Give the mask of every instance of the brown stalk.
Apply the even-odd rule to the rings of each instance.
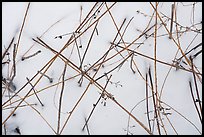
[[[85,56],[89,48],[91,42],[93,38],[94,33],[98,24],[98,20],[93,30],[89,40],[86,48],[82,58],[81,63],[79,68],[81,68],[84,60],[85,58]]]
[[[73,32],[75,43],[77,50],[79,58],[80,63],[81,65],[82,61],[80,53],[78,44],[76,40],[75,34]]]
[[[107,72],[101,76],[99,76],[99,77],[94,80],[97,81],[103,77],[110,73],[116,69],[121,67],[127,59],[131,57],[133,55],[131,54],[120,63],[115,67]]]
[[[135,72],[132,66],[132,62],[135,60],[133,60],[134,54],[134,52],[131,57],[130,66],[131,69],[134,74]]]
[[[8,52],[8,51],[10,48],[13,42],[15,37],[13,37],[9,45],[4,52],[2,56],[2,60],[3,60],[5,56]]]
[[[157,24],[158,16],[157,18],[158,8],[157,10],[158,6],[159,3],[156,2],[155,4],[156,6],[156,11],[155,22],[156,26],[155,24],[154,39],[154,79],[155,89],[155,93],[156,101],[155,99],[156,103],[156,108],[159,108],[159,100],[158,102],[159,96],[158,91],[158,87],[157,83],[158,85],[157,78],[157,60],[156,62],[157,58],[157,33],[158,27],[157,29],[158,22]],[[164,130],[165,134],[166,132],[166,130],[163,123],[160,113],[160,111],[157,111],[158,115],[158,119],[159,118],[161,122],[161,126]],[[160,128],[157,121],[158,132],[160,136],[161,134]]]
[[[41,50],[38,50],[38,51],[31,55],[24,57],[21,58],[22,62],[23,61],[26,59],[28,59],[35,56],[40,53],[41,53]]]
[[[104,96],[104,91],[106,88],[108,84],[110,79],[111,79],[112,75],[111,74],[107,81],[102,92],[100,96],[95,104],[93,104],[93,108],[90,113],[87,120],[86,121],[82,129],[83,131],[85,127],[87,125],[89,120],[95,109],[100,100],[101,100],[102,96]]]
[[[158,118],[158,114],[157,111],[158,113],[157,109],[156,102],[157,97],[155,100],[155,95],[153,85],[152,77],[151,76],[151,71],[149,67],[149,75],[150,81],[152,92],[152,98],[153,96],[152,100],[153,98],[154,112],[154,117],[155,115],[154,119],[155,117],[157,124],[157,129],[159,134],[161,135],[159,124]]]
[[[106,58],[111,49],[112,50],[114,47],[113,47],[113,44],[111,44],[110,48],[107,51],[98,61],[95,62],[91,67],[89,67],[84,73],[87,73],[90,69],[92,69],[94,66],[97,67],[99,65],[105,62],[104,60],[105,60],[105,58]],[[121,25],[119,29],[119,31],[122,29],[122,27],[124,24],[125,23],[125,19]],[[117,33],[113,41],[115,42],[116,39],[119,33]],[[103,59],[102,63],[98,63],[101,60]],[[97,63],[98,63],[98,64]],[[97,65],[96,64],[97,64]],[[96,65],[96,66],[95,65]],[[81,78],[82,78],[82,77]]]
[[[193,93],[191,81],[189,81],[190,90],[193,101],[194,104],[198,115],[201,123],[202,125],[202,119],[201,117],[202,113],[201,115],[196,104],[196,101]]]
[[[80,32],[80,30],[88,23],[89,20],[92,18],[93,15],[92,16],[90,16],[96,6],[97,6],[98,2],[96,2],[85,18],[82,22],[80,20],[81,23],[78,28],[76,29],[76,32]],[[90,17],[89,17],[90,16]]]
[[[83,97],[88,90],[89,86],[95,82],[97,81],[93,80],[96,75],[97,74],[99,70],[102,65],[102,63],[101,63],[98,68],[96,72],[95,73],[92,78],[90,76],[85,73],[85,76],[87,76],[91,79],[88,81],[90,81],[88,85],[83,93],[77,102],[74,106],[72,110],[71,111],[71,112],[65,122],[60,132],[60,134],[61,134],[67,123],[73,112]],[[74,64],[68,60],[71,64],[77,68],[78,68],[79,71],[81,69],[79,68]],[[108,53],[104,56],[104,58],[102,62],[104,62],[105,58],[107,57]]]
[[[38,71],[39,73],[48,79],[51,84],[53,82],[53,78],[52,78],[45,74],[40,71]]]
[[[12,109],[16,107],[17,106],[10,106],[12,107],[8,107],[1,109],[3,110]],[[24,107],[29,106],[27,105],[21,105],[18,107]],[[36,104],[28,104],[30,105],[32,105],[36,106],[38,104],[34,103]]]
[[[79,69],[80,68],[82,72],[81,73],[82,75],[78,82],[80,85],[78,86],[81,86],[83,80],[83,76],[82,65],[85,58],[86,54],[88,50],[92,39],[95,31],[98,24],[98,20],[93,30],[89,40],[86,48],[80,63]]]
[[[171,15],[171,20],[170,29],[170,33],[169,38],[172,39],[172,33],[173,23],[174,15],[174,11],[175,7],[174,9],[175,5],[175,2],[173,5],[172,3],[171,12],[172,10]]]
[[[190,60],[192,65],[191,68],[193,72],[194,84],[195,84],[196,93],[197,97],[200,110],[201,116],[202,114],[202,109],[201,102],[198,89],[197,83],[194,71],[193,71],[194,69],[193,64],[193,60],[191,56],[190,55]]]
[[[90,130],[89,132],[88,123],[87,125],[86,123],[86,127],[88,135],[90,135]],[[85,117],[85,122],[87,123],[87,121]]]
[[[135,108],[141,103],[146,100],[146,99],[147,98],[143,99],[140,101],[131,109],[130,113],[132,113]],[[129,115],[128,120],[127,131],[127,135],[129,133],[129,129],[130,117],[129,113],[127,114]],[[149,96],[148,98],[152,97],[153,96]],[[151,131],[151,133],[152,133],[152,132]]]
[[[17,54],[18,49],[21,37],[25,23],[27,16],[30,5],[30,1],[27,6],[26,12],[24,16],[22,26],[21,27],[19,36],[17,41],[16,54]],[[15,54],[15,56],[16,56],[16,55]]]
[[[59,135],[60,127],[60,122],[61,110],[62,98],[64,89],[65,81],[65,76],[67,64],[65,64],[62,76],[62,86],[60,94],[59,102],[59,106],[58,117],[58,122],[57,131],[57,135]]]
[[[10,87],[10,85],[13,81],[13,80],[16,75],[16,52],[17,54],[16,47],[17,49],[16,44],[14,44],[13,53],[13,70],[11,73],[12,75],[12,72],[14,73],[13,74],[10,79],[9,85]]]
[[[146,72],[146,103],[147,113],[147,117],[150,133],[152,131],[151,128],[150,118],[149,115],[149,109],[148,96],[148,75]]]
[[[33,90],[35,95],[36,95],[36,97],[40,103],[42,107],[43,106],[45,105],[41,102],[41,101],[37,94],[36,93],[36,92],[33,85],[32,84],[28,78],[26,77],[27,80],[31,86]]]

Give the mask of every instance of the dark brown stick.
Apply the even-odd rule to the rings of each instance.
[[[89,132],[88,124],[86,124],[86,127],[88,135],[90,135],[90,130]],[[86,118],[85,117],[85,122],[87,122]]]
[[[103,95],[104,97],[104,91],[106,88],[108,84],[110,79],[111,79],[112,75],[111,74],[107,81],[102,92],[100,96],[95,104],[93,104],[93,108],[89,115],[87,120],[86,121],[86,122],[83,127],[82,129],[83,131],[88,122],[90,118],[93,113],[93,112],[95,109],[97,105],[102,97]]]
[[[34,93],[36,96],[42,107],[43,106],[45,105],[41,102],[41,101],[37,94],[36,93],[36,92],[33,85],[32,84],[28,78],[26,77],[27,80],[31,86],[34,92]]]
[[[173,23],[174,14],[175,4],[172,4],[172,7],[171,12],[172,10],[171,15],[171,19],[170,30],[170,34],[169,39],[172,39],[172,35]]]
[[[148,96],[148,75],[146,72],[146,104],[147,112],[147,116],[149,128],[150,132],[151,130],[151,126],[149,114],[149,109]]]
[[[67,64],[65,64],[62,76],[62,86],[60,95],[59,104],[58,118],[58,124],[57,129],[57,133],[59,136],[60,126],[60,122],[61,110],[62,98],[64,89],[65,81],[64,83],[65,79],[65,75]]]
[[[2,56],[2,61],[10,48],[14,40],[14,37],[13,37],[8,47],[8,49],[7,47]]]
[[[196,104],[196,101],[193,93],[191,81],[189,81],[190,90],[193,101],[194,104],[198,115],[201,122],[202,125],[202,119],[200,113]]]
[[[155,117],[153,118],[156,118],[157,125],[158,129],[157,127],[159,134],[161,134],[160,131],[159,123],[157,111],[156,101],[155,96],[153,85],[153,81],[152,80],[150,66],[149,68],[149,76],[152,90],[153,104],[154,106],[154,110],[155,114],[154,112]]]
[[[26,59],[28,59],[35,56],[40,53],[41,53],[41,50],[38,50],[37,52],[33,54],[26,57],[22,57],[21,60],[24,61]]]
[[[191,66],[193,73],[194,82],[197,96],[198,101],[200,109],[200,112],[202,116],[202,109],[201,102],[200,98],[197,84],[196,77],[194,72],[193,61],[192,57],[190,55]],[[201,122],[202,122],[202,121],[201,120]]]

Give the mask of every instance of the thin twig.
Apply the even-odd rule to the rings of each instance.
[[[10,48],[13,42],[15,37],[13,37],[8,47],[8,49],[7,47],[2,56],[2,60],[3,60],[5,56],[8,52],[8,51]]]
[[[152,91],[152,95],[153,99],[152,97],[153,101],[154,109],[154,114],[156,119],[157,125],[158,133],[161,134],[160,131],[159,123],[158,119],[158,115],[157,111],[158,113],[157,109],[155,95],[153,85],[152,77],[151,74],[151,70],[149,66],[149,75],[151,86]]]
[[[25,23],[28,12],[30,5],[30,1],[27,6],[26,12],[24,16],[22,25],[20,31],[19,38],[18,36],[17,44],[16,51],[18,51],[18,49],[21,37]],[[16,54],[17,54],[17,53],[16,52]],[[16,56],[16,55],[15,54],[15,56]]]
[[[97,81],[103,77],[110,73],[116,69],[122,66],[126,60],[132,56],[132,54],[131,54],[120,63],[115,67],[107,72],[101,76],[99,76],[98,79],[97,77],[95,81]]]
[[[88,123],[87,125],[86,123],[86,127],[88,135],[90,135],[90,130],[89,132]],[[87,121],[85,117],[85,122],[87,123]]]
[[[182,114],[178,111],[166,103],[162,101],[159,101],[162,103],[166,105],[170,108],[177,113],[187,121],[201,134],[202,134],[201,131],[199,131],[198,127],[187,118]]]
[[[195,85],[196,92],[199,105],[200,109],[200,112],[202,116],[202,109],[201,102],[198,89],[197,83],[194,71],[193,71],[194,69],[193,64],[193,60],[191,56],[190,55],[190,60],[192,65],[191,68],[193,72],[194,83]],[[202,120],[201,121],[202,123]]]
[[[134,74],[135,72],[132,66],[132,62],[135,60],[133,60],[134,54],[134,52],[131,57],[130,66],[131,69]]]
[[[106,88],[108,84],[110,79],[111,79],[112,75],[111,74],[107,81],[102,92],[100,96],[95,104],[93,104],[93,108],[89,115],[87,120],[86,121],[86,122],[83,127],[82,129],[83,131],[88,122],[90,118],[93,113],[93,112],[95,109],[100,100],[104,95],[104,91]]]
[[[172,35],[173,23],[174,15],[174,11],[175,7],[174,9],[175,5],[176,4],[172,4],[171,11],[172,11],[171,14],[171,18],[170,31],[169,39],[172,39]]]
[[[26,57],[22,57],[21,60],[24,61],[26,59],[28,59],[35,56],[40,53],[41,53],[41,50],[38,50],[37,52],[33,54]]]
[[[33,104],[25,105],[21,105],[18,107],[25,107],[31,105],[36,106],[38,104],[35,103]],[[17,106],[10,106],[12,107],[8,107],[1,109],[3,110],[12,109],[16,107]]]
[[[54,23],[42,33],[43,34],[38,37],[41,38],[53,27],[58,23],[64,19],[66,17],[64,17],[60,19]],[[23,57],[33,48],[36,43],[34,42],[31,46],[23,55]]]
[[[33,85],[32,84],[28,78],[26,77],[27,80],[31,86],[34,92],[34,93],[36,96],[42,107],[43,106],[45,105],[41,102],[41,101],[37,94],[36,93],[36,92]]]
[[[152,60],[156,60],[155,59],[146,55],[136,51],[129,49],[126,48],[128,47],[125,48],[121,46],[117,45],[115,45],[121,48],[123,49],[120,51],[127,50],[128,50],[132,52],[137,54],[138,55],[139,55]],[[156,61],[159,63],[174,67],[176,68],[177,66],[171,64],[157,59]],[[192,70],[190,70],[183,68],[179,68],[188,72],[192,72]],[[202,75],[201,73],[197,72],[195,72],[195,74]]]
[[[79,86],[81,86],[83,81],[83,76],[82,65],[85,58],[85,56],[88,50],[92,39],[95,31],[98,24],[98,22],[97,22],[93,30],[89,40],[86,48],[82,58],[80,62],[80,64],[79,68],[81,69],[82,73],[82,75],[78,82],[79,84]]]
[[[48,79],[50,82],[51,84],[53,82],[53,78],[52,78],[45,74],[40,71],[38,71],[38,72]]]
[[[59,107],[58,116],[58,120],[57,133],[59,136],[60,126],[60,121],[61,111],[62,97],[64,89],[65,82],[63,81],[65,81],[65,77],[66,69],[67,65],[65,64],[62,76],[62,86],[59,100]]]
[[[150,132],[151,130],[151,126],[149,114],[148,111],[149,113],[149,109],[148,96],[148,75],[146,72],[146,85],[145,83],[146,87],[146,103],[147,113],[147,117],[149,128]]]
[[[201,115],[196,104],[196,101],[193,93],[191,81],[189,81],[190,90],[193,101],[194,104],[198,115],[201,123],[202,125],[202,120]]]
[[[89,48],[91,41],[93,37],[93,35],[95,31],[98,24],[98,20],[93,30],[89,40],[86,48],[82,58],[81,63],[79,68],[81,68],[84,60],[85,58],[85,56]]]
[[[17,54],[16,47],[17,49],[16,44],[14,44],[13,53],[13,70],[11,73],[12,75],[12,72],[14,73],[13,74],[10,79],[9,86],[10,84],[11,82],[12,84],[14,77],[15,79],[16,73],[16,52]]]

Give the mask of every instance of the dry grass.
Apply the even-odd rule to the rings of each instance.
[[[191,81],[189,81],[190,90],[192,101],[196,109],[188,108],[197,113],[202,126],[202,99],[200,96],[202,91],[198,88],[202,83],[202,72],[196,65],[194,61],[198,56],[202,54],[202,49],[193,55],[190,53],[199,47],[199,44],[190,49],[184,49],[180,41],[185,33],[195,33],[200,36],[202,33],[202,28],[197,30],[196,25],[200,23],[194,22],[194,11],[197,3],[188,6],[192,6],[192,26],[182,26],[177,20],[177,7],[181,6],[186,6],[182,3],[174,2],[170,8],[171,12],[171,18],[159,11],[161,3],[157,2],[153,3],[148,3],[152,10],[152,15],[148,15],[140,11],[136,12],[145,18],[149,17],[149,20],[144,30],[132,41],[126,41],[127,31],[132,21],[136,18],[132,17],[124,28],[127,18],[123,19],[123,23],[117,23],[116,18],[112,13],[112,9],[118,4],[116,3],[96,2],[85,17],[82,19],[83,7],[80,7],[80,21],[78,26],[73,32],[56,36],[55,39],[68,39],[65,45],[58,51],[42,38],[51,28],[60,23],[61,19],[56,22],[45,31],[41,36],[32,38],[34,44],[24,53],[21,62],[30,58],[35,58],[41,51],[40,49],[35,53],[27,55],[32,48],[36,45],[42,46],[46,51],[50,51],[55,55],[30,78],[26,77],[28,81],[24,85],[16,90],[14,80],[16,77],[16,71],[20,71],[18,68],[19,61],[15,60],[21,48],[21,39],[28,15],[30,6],[32,6],[32,3],[28,3],[25,13],[20,31],[17,40],[16,36],[12,38],[9,45],[4,51],[2,55],[2,67],[8,66],[8,72],[2,76],[2,114],[5,117],[2,121],[2,127],[4,127],[4,135],[8,134],[7,123],[10,118],[14,115],[17,109],[29,107],[50,127],[55,134],[62,134],[74,113],[89,90],[91,86],[95,86],[100,92],[99,98],[92,108],[89,115],[86,119],[82,126],[82,130],[86,129],[88,134],[92,134],[88,124],[93,113],[101,98],[111,100],[115,105],[115,107],[119,108],[129,116],[127,129],[125,129],[126,134],[133,134],[130,130],[130,118],[148,134],[167,134],[172,134],[167,127],[171,128],[175,134],[179,134],[179,131],[171,120],[170,116],[176,112],[182,118],[183,118],[197,130],[199,134],[202,134],[198,127],[189,119],[172,106],[165,102],[162,98],[165,93],[163,91],[168,77],[173,69],[187,73],[191,73],[194,81],[194,89]],[[139,77],[144,83],[144,99],[135,105],[130,112],[109,90],[108,83],[123,87],[119,82],[115,82],[110,81],[111,77],[123,67],[126,62],[130,62],[129,66],[133,77]],[[85,70],[83,66],[88,54],[92,54],[89,51],[92,46],[92,42],[94,38],[100,35],[100,31],[97,27],[105,16],[111,17],[111,23],[117,31],[113,40],[108,44],[109,48],[104,52],[102,56]],[[47,90],[61,85],[61,90],[57,108],[58,116],[56,123],[57,128],[51,125],[36,107],[35,103],[25,101],[29,98],[35,96],[38,101],[41,105],[41,107],[45,107],[39,93],[47,92]],[[81,95],[72,107],[69,113],[67,113],[63,121],[61,117],[63,105],[64,89],[70,85],[65,83],[79,77],[78,86],[84,89]],[[158,42],[162,37],[168,37],[173,44],[171,45],[177,48],[177,51],[172,59],[173,63],[158,58]],[[57,59],[60,59],[65,65],[61,77],[61,81],[53,83],[53,78],[46,75]],[[132,113],[136,106],[146,101],[145,107],[147,122],[145,122]],[[139,51],[149,39],[153,38],[152,42],[154,46],[152,49],[153,55],[148,55]],[[149,69],[144,73],[137,61],[138,57],[148,60],[152,64],[153,70],[149,65]],[[158,68],[158,63],[169,68],[169,69],[163,81],[159,81]],[[83,54],[80,50],[82,47],[81,39],[91,31],[87,44],[82,46],[86,49]],[[42,81],[42,77],[47,77],[50,82],[48,86],[37,88]],[[74,70],[77,74],[67,79],[65,75],[68,68]],[[102,75],[100,72],[105,66],[111,68]],[[80,63],[79,65],[69,58],[73,56],[76,57]],[[71,54],[68,56],[62,53],[67,50],[71,50]],[[162,35],[159,34],[160,29],[164,29],[166,33]],[[100,80],[107,78],[105,85],[101,84]],[[23,93],[27,87],[31,88],[22,97]],[[8,115],[4,114],[4,110],[11,110]],[[133,50],[133,48],[138,41],[139,46]],[[82,85],[85,80],[89,81],[87,85]],[[75,48],[78,54],[72,54]],[[184,31],[178,28],[189,28]],[[192,42],[197,38],[195,37],[190,43],[189,48]],[[177,61],[178,53],[181,57]],[[166,24],[171,24],[169,29]],[[113,64],[111,60],[117,60]],[[143,39],[143,42],[139,41]]]

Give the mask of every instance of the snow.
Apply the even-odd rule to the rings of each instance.
[[[32,40],[38,37],[58,52],[65,46],[71,35],[62,36],[62,39],[54,37],[74,32],[80,23],[80,7],[82,7],[82,13],[81,22],[85,18],[95,3],[91,2],[31,2],[19,45],[16,58],[16,75],[13,81],[16,87],[15,93],[21,89],[27,82],[26,78],[32,79],[34,75],[48,63],[56,54]],[[36,134],[49,135],[56,135],[58,124],[58,115],[59,101],[62,84],[56,84],[62,81],[62,75],[64,68],[64,61],[58,57],[54,61],[45,74],[53,78],[52,84],[44,75],[36,85],[34,89],[40,93],[36,93],[45,106],[41,105],[34,94],[26,98],[21,105],[31,104],[30,106],[18,107],[15,111],[16,116],[8,116],[20,102],[23,97],[31,90],[31,85],[27,84],[11,102],[3,103],[9,99],[8,94],[15,95],[10,92],[2,88],[2,127],[2,135],[5,134],[4,130],[6,127],[6,134],[16,134],[16,128],[18,127],[22,135],[32,135]],[[92,40],[88,49],[82,66],[83,70],[87,69],[103,56],[109,48],[115,37],[125,17],[126,21],[120,33],[122,34],[129,20],[134,17],[126,31],[123,37],[124,41],[129,43],[136,39],[142,33],[136,30],[142,31],[146,28],[149,21],[154,10],[149,2],[117,2],[110,10],[116,24],[118,28],[116,28],[112,19],[108,11],[99,21],[97,27],[98,35],[94,32]],[[195,90],[194,82],[192,73],[179,69],[172,68],[163,87],[164,81],[170,66],[157,62],[157,80],[159,95],[163,86],[161,100],[179,112],[193,123],[198,129],[196,128],[172,109],[167,111],[171,113],[168,117],[178,134],[187,134],[196,135],[202,133],[202,127],[191,96],[189,85],[189,79],[192,83],[194,92]],[[130,68],[131,57],[121,67],[108,74],[108,77],[112,76],[106,88],[107,92],[112,94],[115,100],[125,108],[129,113],[132,109],[132,114],[148,128],[146,102],[145,99],[146,95],[145,82],[145,76],[150,66],[154,85],[154,61],[139,55],[135,53],[133,58],[143,78],[142,78],[133,64],[134,74]],[[88,132],[86,128],[82,131],[85,122],[102,92],[96,83],[92,83],[84,76],[81,88],[78,83],[81,75],[68,79],[80,73],[67,65],[65,76],[66,81],[62,98],[61,119],[60,131],[75,105],[77,104],[61,134],[65,135],[76,134],[86,135]],[[110,98],[106,99],[102,98],[97,105],[88,122],[88,128],[91,135],[97,134],[104,135],[123,135],[127,134],[128,119],[129,114]],[[17,43],[18,38],[28,3],[24,2],[2,2],[2,54],[14,36],[14,43]],[[170,64],[175,57],[178,48],[168,34],[157,38],[157,59]],[[177,2],[177,22],[184,26],[191,26],[193,19],[193,2],[186,3]],[[186,31],[179,39],[181,48],[185,53],[202,42],[202,33],[197,33],[193,31]],[[154,36],[147,39],[143,36],[135,42],[142,43],[138,49],[138,44],[133,44],[130,49],[148,56],[154,58]],[[94,78],[95,80],[115,67],[121,62],[123,58],[127,58],[129,52],[125,51],[104,63],[104,67],[100,68]],[[79,67],[80,62],[76,45],[70,44],[62,53],[65,57]],[[94,23],[80,38],[77,42],[83,46],[79,50],[82,59],[95,25]],[[129,134],[149,134],[134,119],[130,118]],[[160,2],[158,8],[161,17],[162,13],[171,18],[171,8],[172,2]],[[2,74],[4,78],[9,78],[11,71],[12,65],[13,46],[9,50],[11,63],[2,66]],[[194,18],[194,24],[202,22],[202,3],[195,3]],[[164,125],[168,134],[176,134],[172,128],[166,117],[162,115]],[[195,64],[202,75],[202,53],[193,60]],[[96,18],[92,18],[89,25],[98,19],[107,9],[104,4]],[[33,54],[39,50],[42,50],[39,54],[23,61],[21,59],[23,55],[28,56]],[[107,77],[103,77],[96,82],[103,87],[106,85]],[[202,83],[197,79],[199,93],[202,102]],[[164,26],[158,29],[157,35],[167,34]],[[30,82],[34,85],[37,82],[41,75],[40,73]],[[153,107],[152,96],[149,99],[149,110],[154,111]],[[109,52],[107,59],[118,52],[114,49]],[[198,52],[202,48],[200,47],[188,54],[188,57]],[[92,68],[88,73],[92,78],[95,72]],[[153,134],[158,134],[155,120],[154,130]],[[85,91],[86,92],[78,105],[77,102]],[[153,28],[146,34],[149,35],[155,32]],[[153,26],[155,22],[155,16],[149,26]],[[195,27],[202,30],[202,24],[199,24]],[[186,69],[190,69],[189,65],[182,64]],[[170,21],[167,21],[167,28],[170,29]],[[176,58],[182,57],[180,50]],[[174,22],[173,33],[177,30]],[[110,7],[113,3],[108,1],[107,5]],[[114,43],[117,43],[120,39],[119,35]],[[161,126],[161,134],[166,134]],[[82,32],[89,26],[87,25],[80,31]],[[150,112],[151,119],[155,116]],[[162,23],[158,17],[158,24]],[[172,36],[178,41],[175,34]],[[149,88],[149,95],[151,95],[151,89]],[[2,61],[6,61],[7,55]],[[4,109],[9,107],[14,107],[11,109]],[[117,50],[122,50],[118,46]],[[121,44],[122,48],[126,45]],[[101,3],[99,1],[97,8]],[[163,107],[168,107],[163,104]],[[50,29],[45,33],[48,28]],[[10,118],[5,122],[8,117]]]

